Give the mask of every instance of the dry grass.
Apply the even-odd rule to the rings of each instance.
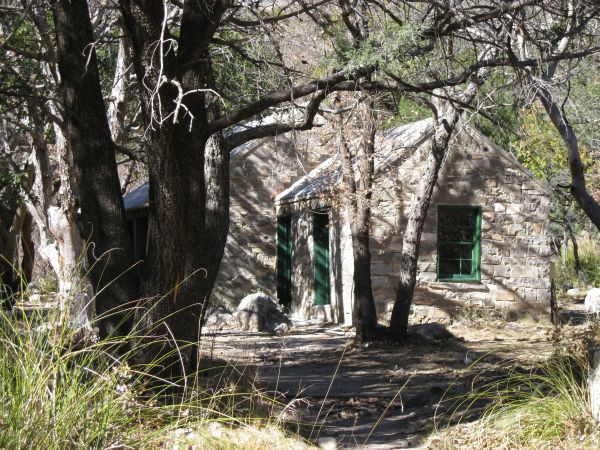
[[[476,405],[487,404],[481,417],[473,423],[461,423],[462,416],[453,415],[450,420],[459,424],[442,430],[430,443],[431,448],[452,449],[456,448],[501,449],[600,449],[600,429],[591,415],[590,396],[587,382],[590,369],[590,350],[597,347],[600,335],[600,327],[596,323],[587,328],[576,333],[563,331],[555,337],[555,354],[546,361],[529,371],[513,370],[501,379],[475,388],[470,394],[457,400],[455,410],[466,416]]]
[[[174,448],[182,440],[193,438],[194,442],[181,448],[266,448],[268,443],[270,448],[309,448],[300,439],[279,430],[283,419],[277,412],[287,408],[254,388],[252,374],[233,366],[211,367],[192,379],[178,381],[157,379],[152,364],[161,365],[160,359],[141,368],[128,364],[139,340],[132,337],[101,341],[56,323],[14,319],[0,312],[0,448],[68,449],[133,448]],[[128,353],[117,357],[112,350],[116,344],[124,345],[128,339],[132,349]]]

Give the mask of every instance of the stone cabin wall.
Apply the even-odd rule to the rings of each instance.
[[[438,180],[424,227],[418,263],[419,275],[411,321],[449,320],[460,305],[473,305],[522,312],[547,310],[550,294],[551,251],[547,237],[549,218],[550,200],[545,188],[508,155],[475,131],[465,127],[450,145],[448,158]],[[293,213],[293,311],[300,317],[321,317],[348,324],[352,323],[352,252],[347,212],[342,208],[334,207],[330,210],[331,304],[325,311],[314,307],[312,284],[312,210],[323,205],[323,201],[312,200],[284,205],[279,210]],[[422,146],[400,166],[391,167],[376,177],[374,190],[371,246],[373,290],[379,319],[389,319],[394,300],[402,246],[402,231],[406,226],[410,203],[423,172],[424,146]],[[438,282],[436,269],[437,253],[437,209],[440,204],[481,206],[482,212],[481,243],[481,282]]]
[[[548,240],[550,201],[547,190],[507,154],[472,129],[464,128],[452,142],[447,159],[435,188],[422,235],[418,264],[419,272],[412,319],[416,321],[449,319],[460,305],[474,305],[521,312],[546,310],[549,305],[550,290],[551,250]],[[411,200],[424,170],[424,152],[422,147],[402,165],[377,178],[374,199],[372,238],[371,242],[373,289],[379,318],[388,319],[393,305],[402,244],[401,230],[405,229]],[[480,206],[482,210],[481,243],[481,283],[437,282],[437,215],[438,205],[463,205]]]
[[[275,196],[294,181],[303,176],[327,156],[315,151],[317,138],[309,133],[303,133],[293,138],[288,134],[262,140],[232,156],[230,163],[230,221],[229,232],[223,257],[213,292],[212,304],[222,304],[233,309],[245,295],[260,290],[274,297],[276,296],[276,218],[274,207]]]

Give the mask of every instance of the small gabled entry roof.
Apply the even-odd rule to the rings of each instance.
[[[427,138],[433,130],[433,120],[429,118],[400,126],[387,131],[376,136],[375,169],[376,174],[404,160],[414,152]],[[309,173],[298,180],[276,197],[276,204],[280,204],[310,199],[319,195],[325,190],[335,185],[341,180],[342,174],[339,155],[328,159]]]

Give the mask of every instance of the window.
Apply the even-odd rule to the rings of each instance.
[[[480,281],[481,231],[481,208],[471,206],[439,205],[438,210],[438,252],[437,269],[438,281]]]

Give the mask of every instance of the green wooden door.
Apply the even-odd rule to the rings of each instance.
[[[291,267],[292,243],[291,234],[291,216],[280,216],[277,220],[277,296],[280,303],[285,306],[291,306],[291,278],[292,274]]]
[[[313,214],[314,260],[314,299],[315,305],[325,305],[330,304],[330,268],[329,245],[329,216],[327,211],[317,212]]]

